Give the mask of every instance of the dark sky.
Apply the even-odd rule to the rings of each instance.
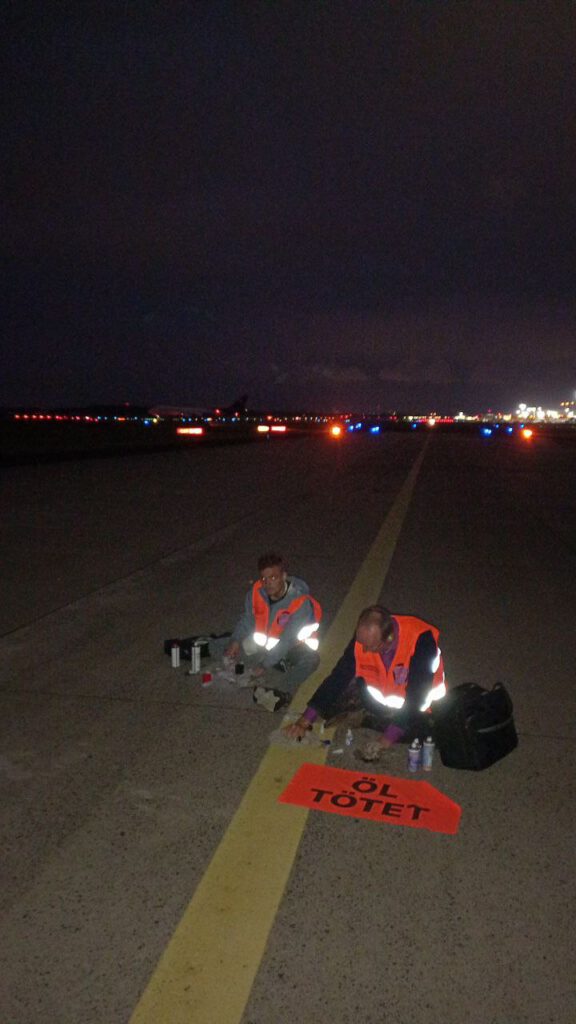
[[[211,406],[248,391],[252,405],[324,408],[452,410],[512,407],[519,401],[556,405],[576,388],[576,189],[576,5],[568,0],[250,0],[71,2],[4,3],[0,33],[8,82],[2,100],[4,298],[0,405],[130,401]]]

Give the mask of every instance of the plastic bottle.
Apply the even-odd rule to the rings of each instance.
[[[419,739],[415,739],[408,749],[408,771],[415,772],[422,766],[422,750]]]
[[[180,666],[180,648],[179,644],[175,642],[171,647],[171,661],[172,667],[177,668]]]
[[[435,746],[435,744],[432,736],[428,736],[423,744],[422,759],[422,767],[424,771],[431,771],[432,769]]]

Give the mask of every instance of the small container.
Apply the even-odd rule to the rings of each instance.
[[[171,647],[171,661],[172,667],[176,668],[180,667],[180,646],[178,643],[174,642]]]
[[[190,674],[195,674],[200,672],[201,656],[201,651],[200,644],[196,643],[191,645],[190,656],[191,663],[190,670]]]
[[[244,674],[245,668],[244,663],[240,662],[237,662],[234,669],[236,677]]]
[[[203,686],[207,686],[211,685],[212,681],[212,673],[208,671],[202,673],[201,682]]]
[[[432,769],[435,746],[432,736],[428,736],[423,744],[422,759],[422,767],[424,771],[431,771]]]
[[[408,770],[411,772],[416,772],[422,767],[422,749],[419,740],[415,739],[408,749]]]
[[[353,742],[353,732],[351,728],[348,728],[346,732],[345,741],[345,746],[348,747],[352,746]]]

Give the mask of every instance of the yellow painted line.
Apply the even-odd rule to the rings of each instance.
[[[242,1016],[294,861],[308,815],[307,809],[277,803],[277,799],[302,762],[324,763],[326,748],[270,747],[262,760],[226,832],[160,960],[132,1016],[130,1024],[238,1024]],[[354,630],[360,609],[377,601],[401,530],[426,449],[424,445],[362,565],[322,644],[322,661],[317,672],[301,686],[292,703],[301,709],[340,655]]]

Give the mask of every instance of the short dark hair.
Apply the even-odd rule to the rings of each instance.
[[[260,574],[265,568],[269,568],[273,566],[278,566],[284,569],[284,560],[282,556],[276,552],[272,551],[263,554],[258,558],[257,567]]]
[[[382,634],[386,633],[390,628],[392,624],[392,619],[390,611],[383,606],[376,604],[363,609],[359,616],[358,620],[357,627],[364,626],[375,625],[379,626]]]

